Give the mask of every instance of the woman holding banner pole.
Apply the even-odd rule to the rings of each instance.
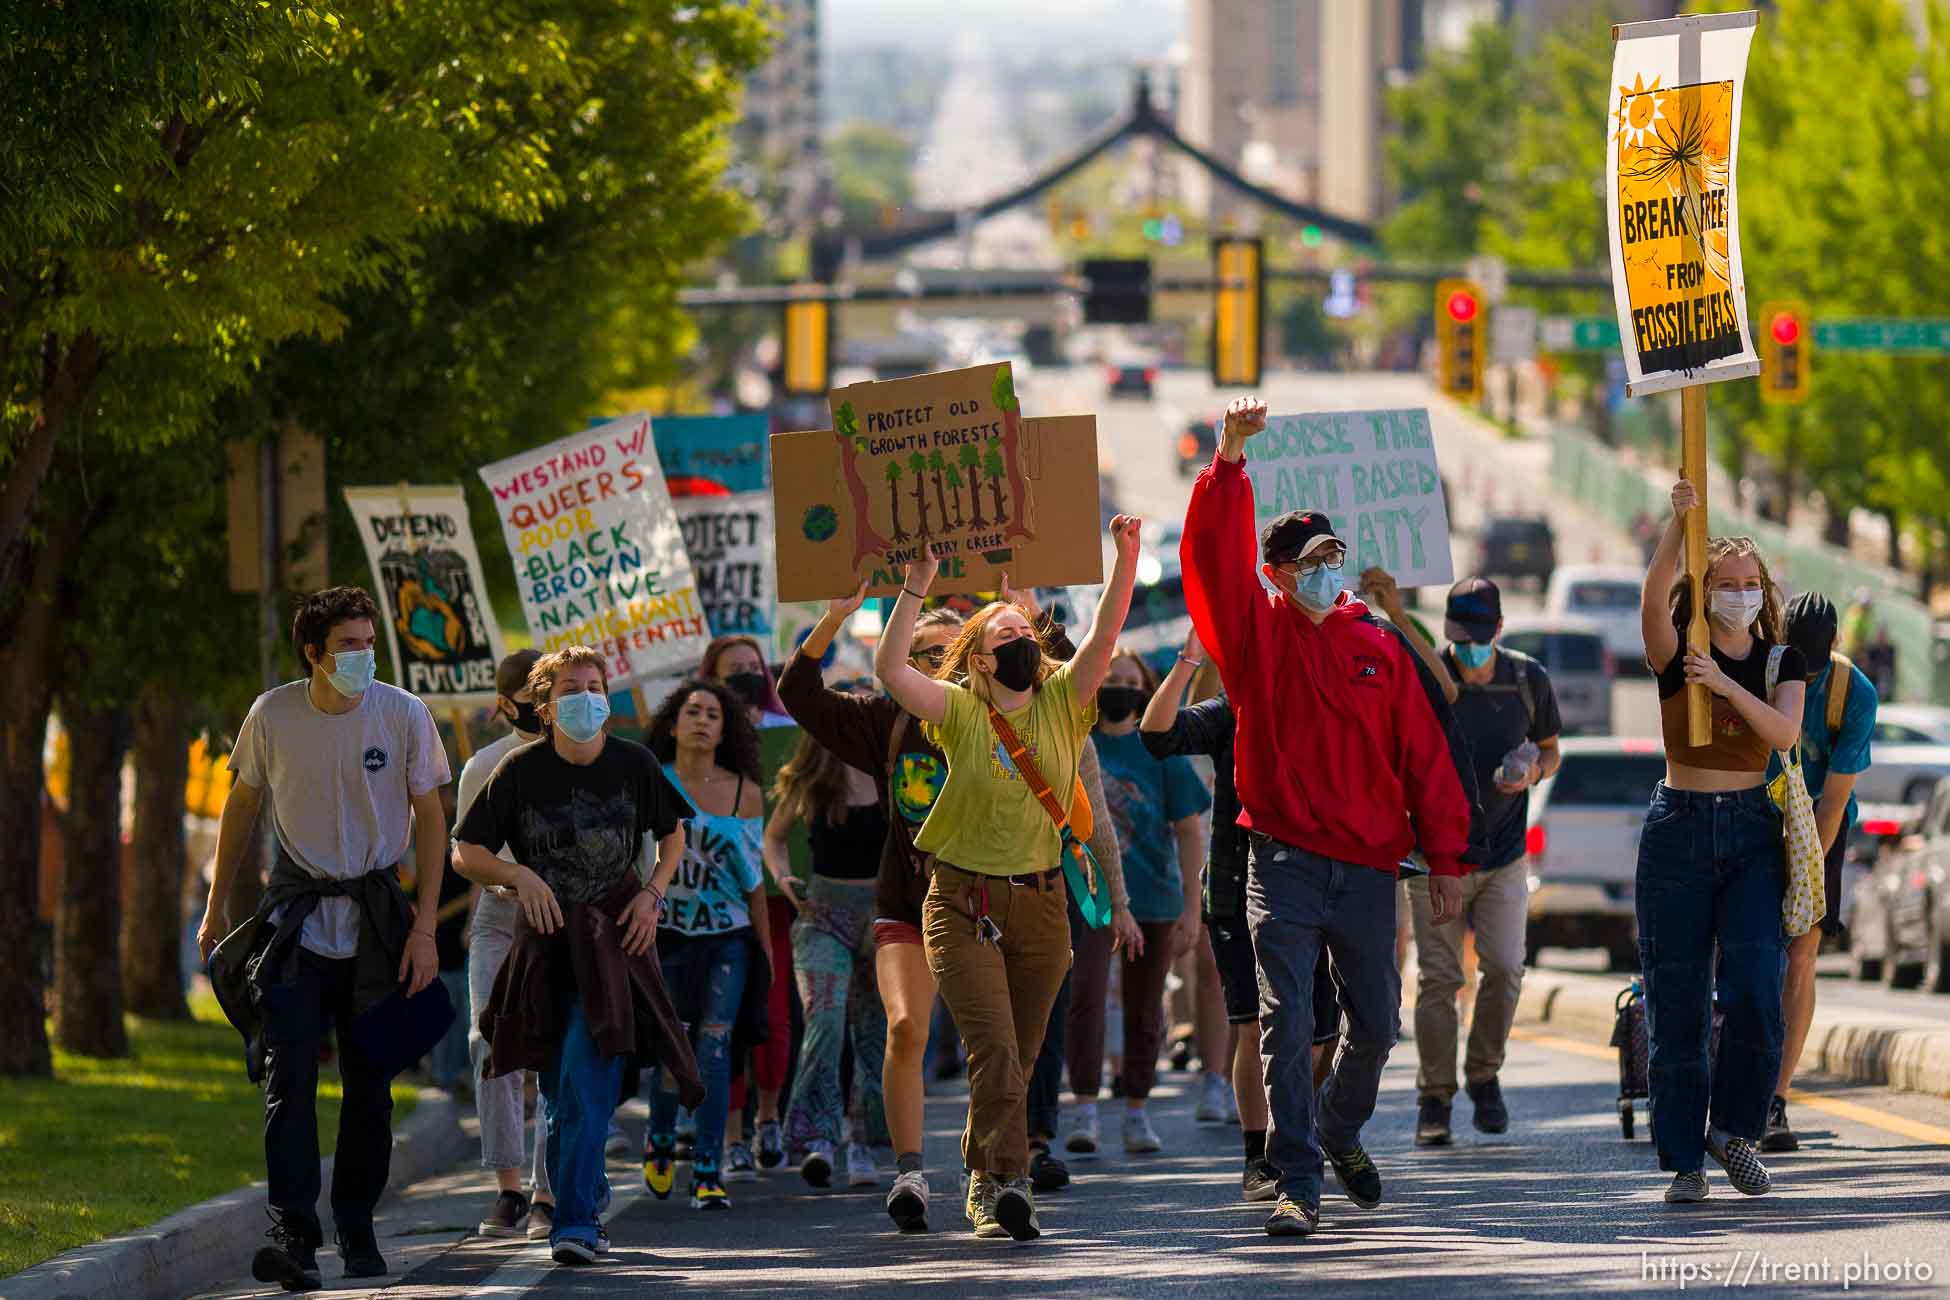
[[[1120,514],[1109,526],[1118,556],[1091,627],[1072,660],[1059,666],[1046,655],[1023,609],[996,601],[971,617],[951,646],[938,676],[923,674],[909,661],[916,616],[939,566],[932,554],[912,563],[876,653],[876,671],[890,694],[930,731],[948,759],[948,778],[915,843],[936,860],[922,916],[926,958],[969,1049],[971,1097],[962,1151],[971,1176],[965,1210],[978,1238],[1039,1236],[1028,1177],[1027,1081],[1070,958],[1064,855],[1077,852],[1063,808],[1072,805],[1080,757],[1095,715],[1095,700],[1129,609],[1138,556],[1140,521]]]
[[[1641,614],[1648,664],[1657,675],[1668,772],[1655,790],[1640,842],[1635,893],[1649,1027],[1653,1133],[1662,1169],[1676,1175],[1664,1199],[1687,1204],[1708,1197],[1703,1158],[1710,1154],[1741,1193],[1759,1196],[1772,1181],[1756,1155],[1782,1054],[1784,835],[1782,817],[1766,789],[1765,774],[1774,752],[1788,750],[1799,741],[1807,671],[1800,650],[1782,644],[1778,598],[1763,558],[1749,538],[1714,538],[1707,543],[1701,589],[1710,623],[1709,654],[1688,650],[1684,640],[1697,596],[1680,564],[1686,515],[1704,507],[1693,484],[1682,479],[1671,492],[1673,514],[1643,582]],[[1689,743],[1687,685],[1702,684],[1711,692],[1711,740],[1700,747]],[[1716,1061],[1706,1059],[1715,996],[1726,1017]]]

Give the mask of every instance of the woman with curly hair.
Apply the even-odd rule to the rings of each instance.
[[[740,701],[717,681],[689,681],[670,694],[655,713],[646,739],[667,780],[697,811],[687,823],[683,858],[668,890],[656,944],[664,978],[680,1014],[689,1025],[706,1096],[696,1109],[691,1205],[698,1209],[726,1209],[731,1205],[720,1175],[735,1037],[742,1042],[769,984],[769,919],[765,911],[761,854],[762,804],[757,738]],[[651,1112],[643,1167],[646,1186],[660,1199],[668,1197],[674,1184],[676,1099],[653,1081]]]
[[[1693,484],[1682,480],[1671,491],[1673,514],[1643,582],[1641,612],[1648,663],[1657,675],[1667,770],[1652,799],[1639,846],[1635,899],[1649,1023],[1654,1136],[1662,1169],[1676,1174],[1664,1198],[1670,1203],[1698,1202],[1709,1194],[1702,1164],[1709,1153],[1743,1194],[1762,1195],[1772,1183],[1757,1155],[1782,1052],[1784,823],[1764,784],[1770,758],[1799,741],[1807,671],[1801,651],[1783,643],[1777,594],[1759,549],[1747,538],[1716,538],[1707,543],[1703,590],[1711,636],[1708,654],[1688,650],[1682,640],[1694,610],[1692,582],[1680,569],[1685,515],[1702,507]],[[1711,734],[1705,746],[1689,742],[1687,685],[1704,685],[1711,694]],[[1708,1031],[1716,994],[1725,1019],[1717,1060],[1707,1060]]]

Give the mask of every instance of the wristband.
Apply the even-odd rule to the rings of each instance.
[[[926,597],[924,593],[917,593],[903,586],[901,590],[906,594],[914,597],[918,600],[925,601]]]
[[[1206,661],[1202,660],[1195,660],[1181,654],[1176,657],[1178,662],[1187,664],[1197,669],[1201,669],[1206,665]]]

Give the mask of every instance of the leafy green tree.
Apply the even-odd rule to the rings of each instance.
[[[906,137],[897,131],[868,123],[853,123],[841,129],[827,142],[826,151],[836,193],[846,225],[857,228],[880,225],[884,208],[903,209],[913,200],[912,170],[913,149]]]
[[[1386,143],[1385,162],[1390,181],[1405,197],[1380,230],[1383,245],[1398,256],[1427,263],[1454,264],[1478,252],[1511,172],[1511,154],[1519,136],[1516,111],[1522,95],[1522,73],[1511,30],[1502,25],[1482,24],[1472,29],[1463,49],[1437,52],[1414,80],[1387,93],[1387,109],[1396,129]]]

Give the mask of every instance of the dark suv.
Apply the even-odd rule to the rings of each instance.
[[[1478,574],[1485,577],[1536,578],[1540,589],[1547,586],[1555,567],[1554,536],[1549,523],[1541,517],[1504,516],[1490,519],[1482,537]]]

